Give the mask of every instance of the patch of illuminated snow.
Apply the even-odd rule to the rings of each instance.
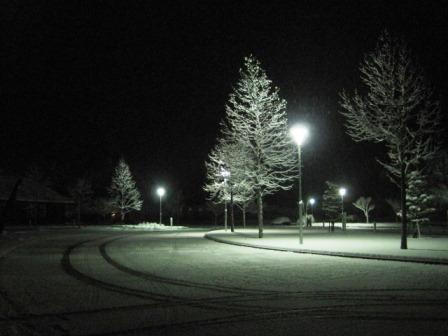
[[[137,224],[133,225],[135,224],[120,225],[114,226],[114,228],[127,229],[147,230],[152,231],[168,231],[173,230],[186,229],[186,227],[182,226],[167,226],[163,224],[156,223],[150,222],[144,222]]]

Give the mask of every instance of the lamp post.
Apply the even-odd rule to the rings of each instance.
[[[296,125],[290,128],[290,134],[294,141],[297,145],[298,149],[298,167],[299,183],[298,208],[299,240],[300,244],[303,244],[303,211],[302,188],[302,174],[301,151],[301,147],[308,136],[309,133],[307,128],[302,125]]]
[[[341,197],[341,221],[343,230],[345,230],[345,226],[344,211],[344,197],[346,194],[346,188],[342,187],[339,190],[339,194]]]
[[[162,224],[162,197],[163,197],[165,193],[165,189],[163,187],[159,187],[158,189],[157,187],[157,193],[159,197],[159,224]]]
[[[224,212],[224,224],[225,230],[227,233],[227,221],[228,217],[227,212],[227,202],[226,193],[227,185],[227,181],[230,176],[230,172],[224,168],[222,168],[221,171],[221,176],[223,177],[224,181],[224,199],[225,203]]]
[[[310,198],[309,201],[309,202],[311,209],[311,214],[314,222],[314,218],[313,207],[315,203],[315,199],[314,198]]]

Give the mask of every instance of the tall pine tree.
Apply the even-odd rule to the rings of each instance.
[[[121,221],[124,221],[125,215],[133,210],[141,210],[142,202],[141,195],[137,188],[127,163],[121,158],[114,172],[111,185],[109,191],[111,198],[111,204],[120,211]]]
[[[336,221],[340,217],[341,213],[341,198],[338,193],[339,189],[339,186],[332,182],[326,180],[327,189],[324,191],[322,203],[322,208],[325,218],[329,221]]]

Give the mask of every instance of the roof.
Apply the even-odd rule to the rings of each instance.
[[[27,202],[48,203],[59,203],[72,204],[74,203],[73,199],[61,195],[44,184],[38,182],[27,178],[23,178],[18,190],[16,198],[17,201]],[[0,176],[0,200],[4,201],[8,200],[18,179],[10,176]]]

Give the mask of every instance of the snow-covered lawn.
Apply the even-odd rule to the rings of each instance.
[[[180,226],[167,226],[163,224],[156,223],[150,222],[141,222],[143,223],[135,224],[113,225],[112,228],[116,229],[120,229],[124,230],[129,229],[145,230],[152,231],[167,231],[185,229],[188,227]]]
[[[275,248],[293,250],[301,250],[355,254],[363,254],[385,256],[391,256],[433,259],[442,259],[448,261],[448,237],[443,235],[423,236],[419,239],[412,238],[408,237],[408,249],[404,250],[400,249],[400,233],[396,232],[376,232],[364,230],[353,230],[329,232],[327,230],[314,228],[310,230],[304,230],[304,242],[301,246],[299,243],[299,235],[297,227],[284,227],[282,228],[268,228],[264,230],[264,238],[258,239],[258,229],[238,229],[233,234],[228,231],[215,231],[207,235],[226,241],[269,248]]]

